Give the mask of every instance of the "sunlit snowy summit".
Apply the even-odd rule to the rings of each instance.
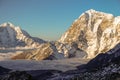
[[[0,49],[12,48],[11,49],[13,48],[18,49],[25,49],[25,48],[29,49],[30,47],[30,49],[38,47],[40,44],[41,43],[45,42],[41,39],[35,38],[30,36],[27,32],[23,30],[19,27],[18,26],[14,26],[12,23],[8,22],[6,23],[4,23],[0,25]]]
[[[120,16],[116,17],[111,14],[97,11],[91,9],[87,11],[86,11],[80,15],[80,17],[74,21],[70,27],[62,36],[59,40],[52,42],[46,42],[40,39],[32,37],[25,31],[21,29],[18,27],[16,27],[10,23],[5,23],[0,25],[0,48],[14,48],[12,47],[19,48],[31,48],[31,49],[35,48],[34,50],[26,51],[11,58],[14,59],[32,59],[36,60],[53,59],[60,59],[77,57],[82,58],[93,58],[98,55],[98,54],[103,53],[108,51],[114,47],[119,43],[120,43]]]

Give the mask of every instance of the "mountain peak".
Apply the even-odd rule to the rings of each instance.
[[[113,18],[113,15],[109,13],[106,13],[101,11],[97,11],[93,9],[91,9],[85,12],[86,13],[90,15],[91,15],[95,16],[93,15],[104,16],[111,17],[112,16]]]
[[[116,44],[120,43],[120,42],[119,38],[120,39],[119,35],[120,33],[119,29],[120,23],[120,19],[119,17],[115,17],[111,14],[102,12],[96,11],[92,9],[91,9],[87,11],[82,14],[79,18],[75,20],[71,26],[66,32],[60,39],[59,42],[64,43],[70,43],[70,44],[74,42],[78,44],[78,47],[86,52],[87,52],[89,58],[93,58],[94,57],[99,53],[107,52],[109,50],[113,48]]]
[[[19,28],[21,27],[17,27],[12,24],[13,23],[7,22],[0,25],[0,48],[24,48],[22,47],[31,48],[35,48],[39,46],[41,42],[42,44],[44,41],[40,39],[37,39],[32,37],[25,31],[21,29]]]
[[[15,26],[10,22],[6,22],[2,24],[1,23],[0,27],[9,27],[14,28]]]
[[[92,12],[97,12],[97,11],[93,9],[90,9],[85,12],[87,12],[94,13]]]
[[[103,11],[99,11],[92,9],[88,9],[90,10],[85,11],[85,13],[89,13],[93,14],[94,13],[104,14],[108,14],[110,13],[101,12]]]

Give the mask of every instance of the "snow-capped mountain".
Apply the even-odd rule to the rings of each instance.
[[[85,57],[89,58],[93,58],[100,53],[103,53],[108,51],[114,47],[119,43],[120,43],[120,17],[115,17],[111,14],[106,13],[97,11],[91,9],[80,15],[80,17],[76,20],[75,20],[71,26],[59,40],[54,42],[48,42],[44,43],[41,45],[39,45],[39,42],[45,42],[38,39],[36,39],[32,37],[27,33],[23,30],[22,30],[18,27],[13,27],[13,25],[9,23],[2,24],[2,26],[0,27],[2,31],[0,34],[1,42],[2,46],[6,47],[7,46],[11,47],[15,46],[19,46],[32,48],[38,46],[40,47],[38,48],[30,51],[26,51],[17,55],[11,58],[14,59],[33,59],[37,60],[50,59],[60,59],[74,57],[79,57],[83,58]],[[4,37],[2,37],[6,35],[8,36]]]
[[[0,55],[0,58],[3,59],[5,58],[6,59],[10,57],[12,57],[12,59],[32,59],[36,60],[51,59],[61,59],[71,57],[77,56],[78,57],[82,57],[86,54],[83,54],[84,52],[78,49],[77,51],[77,47],[74,46],[76,45],[70,45],[62,44],[58,42],[47,42],[43,40],[38,38],[32,37],[25,31],[21,29],[19,28],[21,27],[17,27],[10,23],[4,23],[0,25],[0,49],[5,51],[1,51],[0,52],[2,52]],[[3,53],[4,52],[8,51],[7,52],[13,51],[16,50],[21,50],[25,52],[20,53],[18,51],[16,55],[14,51],[14,54],[3,54]],[[27,49],[31,49],[33,50],[25,51],[23,50],[29,50]]]
[[[111,49],[115,46],[120,42],[120,16],[116,17],[115,17],[111,14],[106,13],[97,11],[91,9],[91,10],[86,11],[86,12],[81,15],[80,16],[77,20],[75,20],[71,26],[65,33],[58,41],[64,44],[66,44],[64,43],[70,44],[74,42],[74,43],[78,44],[78,48],[84,50],[86,53],[87,51],[87,56],[88,58],[92,58],[99,54],[99,53],[106,52]]]
[[[9,23],[4,23],[0,25],[0,49],[12,48],[19,49],[23,48],[24,49],[28,49],[37,48],[40,44],[46,42],[41,39],[32,37],[25,31],[21,29],[19,28],[21,27],[17,27],[12,24],[8,22]]]
[[[47,42],[50,44],[46,44],[46,43],[42,45],[41,46],[40,48],[36,50],[31,52],[31,51],[26,54],[27,58],[23,57],[22,59],[31,59],[39,60],[48,58],[57,59],[67,58],[74,57],[78,57],[85,58],[85,57],[89,58],[93,58],[100,53],[103,53],[108,51],[114,47],[119,43],[120,43],[120,17],[115,17],[111,14],[106,13],[97,11],[91,9],[80,15],[80,17],[76,20],[74,21],[72,25],[58,41],[54,42]],[[16,56],[12,58],[15,59],[19,58],[20,57]],[[34,57],[33,54],[28,54],[30,53],[34,53]],[[28,55],[33,57],[30,57],[28,58]],[[21,53],[23,54],[27,52],[25,52]],[[46,45],[48,46],[43,46]],[[39,54],[39,59],[38,57]],[[19,55],[21,55],[20,53]],[[48,56],[45,56],[46,55]]]
[[[117,45],[112,49],[105,53],[102,53],[98,55],[87,63],[87,64],[82,65],[78,66],[78,69],[76,70],[68,71],[57,76],[53,77],[49,79],[46,80],[50,80],[73,80],[71,79],[76,80],[76,79],[79,80],[120,80],[120,44]]]
[[[120,80],[120,43],[118,44],[113,48],[107,52],[106,53],[102,53],[98,55],[87,63],[82,70],[85,69],[85,72],[81,73],[81,75],[79,75],[80,80],[82,77],[83,79],[84,80],[85,80],[89,78],[89,80]]]

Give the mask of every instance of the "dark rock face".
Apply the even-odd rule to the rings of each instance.
[[[33,71],[27,71],[28,74],[32,75],[33,79],[36,80],[46,80],[50,78],[55,77],[57,75],[61,74],[62,72],[63,71],[53,70],[37,70]]]
[[[73,78],[81,80],[120,80],[120,45],[119,43],[116,47],[105,53],[101,54],[100,54],[90,61],[85,65],[83,66],[85,67],[78,67],[81,71],[81,69],[85,69],[85,70],[84,72],[79,74],[79,76],[78,74],[76,78],[75,75]]]
[[[5,72],[4,71],[8,72],[8,73],[5,74],[0,76],[0,80],[120,80],[120,45],[119,43],[116,47],[105,53],[100,54],[86,64],[81,66],[79,66],[77,70],[75,70],[64,72],[53,70],[42,70],[30,71],[24,72],[26,71],[18,71],[10,72],[9,71],[11,70],[0,67],[0,71],[1,71]]]
[[[120,74],[116,73],[108,74],[103,76],[99,75],[101,74],[97,75],[94,73],[84,73],[77,75],[69,79],[65,79],[68,80],[120,80]]]
[[[26,71],[14,71],[1,67],[0,68],[0,80],[46,80],[50,78],[55,77],[55,76],[60,74],[61,72],[62,74],[62,71],[54,70],[40,70]]]
[[[7,69],[0,66],[0,75],[2,75],[7,73],[11,70],[9,69]]]
[[[86,64],[81,66],[78,66],[78,70],[70,71],[65,72],[56,77],[49,79],[47,80],[120,80],[120,45],[119,43],[116,47],[105,53],[100,54]]]
[[[98,70],[104,67],[106,67],[112,64],[120,65],[120,46],[119,48],[120,44],[117,45],[117,46],[106,53],[104,53],[100,54],[86,64],[86,66],[85,66],[87,70],[92,71]]]
[[[15,72],[11,72],[7,74],[0,77],[0,80],[33,80],[31,75],[30,75],[24,71],[13,71]]]
[[[5,68],[4,68],[0,66],[0,80],[33,80],[31,75],[24,71],[13,71],[9,69]]]

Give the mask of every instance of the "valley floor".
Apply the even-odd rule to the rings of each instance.
[[[29,70],[59,70],[64,72],[65,71],[72,70],[76,69],[77,66],[84,64],[86,64],[89,60],[77,58],[71,58],[73,59],[69,59],[55,60],[45,60],[41,61],[29,60],[6,60],[0,61],[0,66],[4,66],[3,67],[15,70],[25,71],[24,70],[26,71]]]

